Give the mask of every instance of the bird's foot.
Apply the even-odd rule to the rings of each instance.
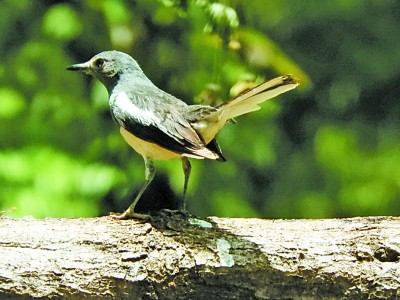
[[[121,220],[134,219],[138,219],[146,221],[150,221],[151,220],[151,216],[147,214],[143,214],[134,212],[134,211],[128,208],[128,209],[121,214],[122,213],[110,213],[110,216],[114,219]]]

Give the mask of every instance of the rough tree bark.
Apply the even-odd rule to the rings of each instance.
[[[0,218],[0,299],[110,299],[339,299],[400,299],[400,217],[379,217],[315,220],[285,220],[229,219],[209,218],[208,222],[197,219],[186,221],[172,219],[165,223],[156,222],[146,223],[133,220],[117,221],[107,217],[88,219],[52,219],[38,220],[30,218],[16,219]]]

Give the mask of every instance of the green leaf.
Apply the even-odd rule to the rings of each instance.
[[[19,92],[11,88],[6,87],[2,87],[1,89],[0,87],[0,118],[9,119],[13,118],[23,110],[24,110],[26,106],[26,102],[24,96]]]
[[[80,20],[77,14],[69,5],[65,4],[60,4],[52,7],[47,11],[43,19],[43,29],[44,33],[50,36],[60,40],[69,40],[79,35],[82,30],[82,25]]]

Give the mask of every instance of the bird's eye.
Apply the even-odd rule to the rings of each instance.
[[[104,66],[105,60],[100,58],[98,60],[97,58],[94,62],[95,67],[100,68],[102,68]]]

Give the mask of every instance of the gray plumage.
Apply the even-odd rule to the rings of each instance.
[[[66,69],[74,71],[80,70],[97,78],[104,84],[108,91],[110,110],[113,118],[120,128],[120,132],[128,144],[144,157],[146,168],[146,184],[128,209],[120,218],[136,217],[143,218],[143,216],[134,212],[134,207],[142,194],[154,176],[153,160],[181,158],[185,174],[184,193],[185,197],[190,171],[190,164],[187,158],[225,160],[215,139],[216,135],[230,119],[258,109],[260,103],[296,87],[299,83],[289,75],[278,77],[262,84],[232,100],[216,107],[201,105],[189,105],[155,86],[145,75],[136,61],[127,54],[116,51],[106,51],[96,55],[86,63],[72,65]],[[180,208],[185,210],[184,199]]]

